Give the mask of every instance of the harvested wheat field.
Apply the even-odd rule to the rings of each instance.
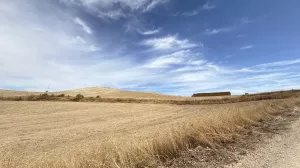
[[[300,101],[299,97],[281,100],[267,100],[250,102],[214,105],[170,105],[166,104],[106,103],[78,102],[60,102],[0,101],[0,167],[6,168],[13,167],[29,168],[34,167],[65,167],[69,168],[78,167],[140,167],[151,166],[156,167],[165,161],[178,156],[181,151],[198,146],[198,145],[212,147],[225,142],[230,141],[248,126],[258,121],[284,111],[288,108],[294,107]]]

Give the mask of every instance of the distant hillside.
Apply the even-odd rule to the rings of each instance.
[[[175,97],[177,96],[166,95],[150,92],[142,92],[132,91],[120,90],[112,88],[102,87],[92,87],[88,88],[85,88],[72,90],[60,92],[58,93],[63,93],[67,95],[74,96],[77,94],[82,94],[85,96],[89,96],[94,97],[99,95],[100,97],[111,98],[170,98]]]
[[[151,98],[160,99],[181,98],[183,97],[167,95],[150,92],[142,92],[132,91],[120,90],[112,88],[102,87],[91,87],[89,88],[84,88],[71,90],[56,92],[49,92],[49,94],[63,94],[67,95],[74,96],[77,94],[81,94],[85,96],[86,97],[95,97],[99,95],[100,97],[107,98]],[[0,96],[24,96],[34,94],[41,94],[45,92],[32,92],[24,91],[4,90],[0,90]]]

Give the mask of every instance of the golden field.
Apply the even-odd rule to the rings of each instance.
[[[77,94],[81,94],[85,96],[86,97],[94,97],[99,96],[107,98],[158,98],[160,99],[177,98],[181,96],[173,96],[155,93],[149,92],[139,92],[123,90],[113,89],[115,88],[97,87],[89,87],[91,88],[86,88],[70,90],[65,91],[53,92],[49,92],[49,94],[63,94],[72,96],[76,96]],[[20,96],[37,95],[45,93],[46,92],[32,92],[24,91],[4,90],[0,90],[0,96]]]
[[[91,88],[86,88],[63,91],[53,92],[48,92],[49,95],[54,94],[54,95],[65,94],[65,96],[69,96],[68,95],[73,97],[77,95],[77,94],[81,94],[85,96],[86,97],[94,97],[99,96],[102,98],[124,98],[145,99],[166,100],[179,100],[192,99],[190,100],[197,99],[203,99],[203,97],[199,97],[195,98],[183,96],[176,96],[161,94],[156,93],[152,92],[140,92],[134,91],[120,90],[112,88],[100,87],[89,87]],[[44,92],[33,92],[25,91],[5,90],[1,90],[0,88],[0,96],[5,97],[23,96],[38,95],[46,93]],[[209,98],[222,98],[222,96],[216,96],[212,97],[205,97],[206,99]]]
[[[134,167],[156,163],[164,158],[171,158],[175,156],[181,151],[197,145],[205,145],[212,146],[220,141],[229,140],[242,128],[269,115],[266,114],[279,112],[285,107],[293,107],[300,99],[288,99],[284,100],[274,100],[223,105],[182,105],[132,104],[75,102],[14,102],[0,101],[0,139],[1,143],[0,150],[0,167],[107,167]]]
[[[68,168],[91,167],[141,167],[158,165],[166,160],[177,157],[180,152],[199,145],[213,147],[221,143],[231,142],[242,131],[252,124],[295,107],[300,101],[299,97],[285,99],[256,101],[225,104],[195,105],[153,104],[125,103],[81,102],[57,101],[0,101],[0,167],[7,168],[14,167],[27,168],[36,167],[57,168],[64,167]]]

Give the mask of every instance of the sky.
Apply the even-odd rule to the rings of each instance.
[[[300,1],[296,0],[277,1],[271,0],[185,0],[39,0],[0,0],[0,89],[7,89],[33,91],[46,91],[50,83],[50,91],[57,91],[88,87],[108,87],[136,91],[147,91],[175,95],[189,95],[200,92],[230,91],[234,94],[253,93],[277,90],[300,89],[300,29],[299,12]]]

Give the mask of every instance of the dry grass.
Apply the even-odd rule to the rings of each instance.
[[[299,102],[299,98],[280,100],[271,100],[255,102],[213,105],[199,105],[195,106],[185,105],[180,106],[164,104],[119,104],[82,102],[78,103],[70,102],[32,102],[0,101],[0,107],[0,167],[20,167],[24,168],[33,167],[64,167],[69,168],[78,167],[142,167],[146,165],[156,165],[164,160],[176,157],[181,151],[200,145],[204,146],[215,147],[224,143],[234,141],[238,134],[250,125],[283,111],[287,108],[292,107]]]

